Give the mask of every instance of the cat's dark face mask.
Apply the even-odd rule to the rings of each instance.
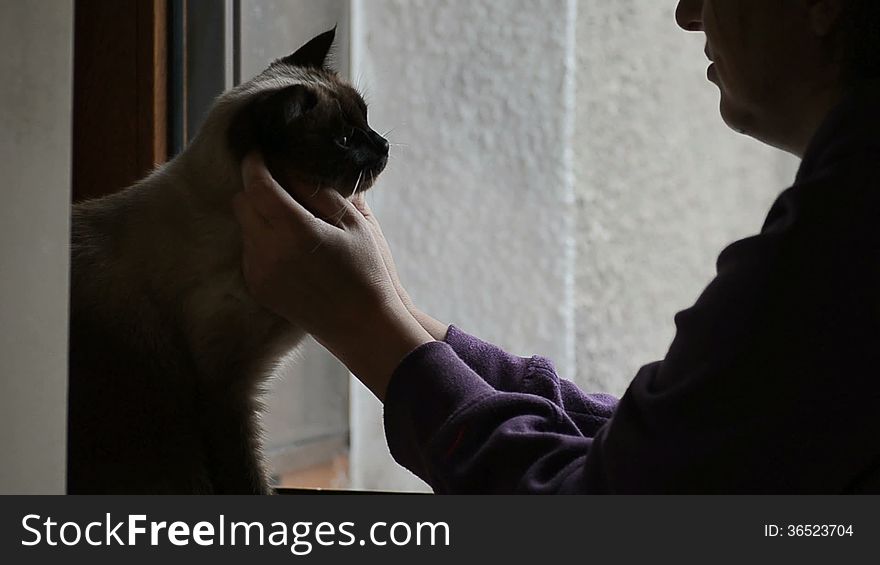
[[[283,186],[295,182],[309,184],[316,189],[332,188],[346,196],[367,190],[386,166],[389,152],[388,141],[368,126],[366,105],[359,93],[324,65],[334,37],[334,29],[315,38],[291,55],[274,63],[270,69],[285,65],[299,69],[308,78],[301,83],[256,95],[233,119],[229,133],[230,144],[237,159],[254,149],[261,150],[273,175]]]

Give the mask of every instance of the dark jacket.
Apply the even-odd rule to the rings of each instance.
[[[441,492],[614,493],[821,493],[880,492],[880,108],[880,83],[855,89],[826,119],[807,150],[794,184],[777,198],[760,233],[729,245],[717,259],[717,275],[692,307],[675,315],[677,332],[665,359],[642,367],[619,402],[610,396],[585,394],[570,382],[560,379],[548,359],[514,357],[453,327],[445,342],[427,343],[406,356],[393,375],[386,398],[384,426],[393,457]]]

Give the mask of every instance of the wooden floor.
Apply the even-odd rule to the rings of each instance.
[[[328,489],[341,490],[349,487],[348,460],[347,455],[340,455],[325,463],[302,469],[282,476],[278,484],[278,488],[305,489]]]

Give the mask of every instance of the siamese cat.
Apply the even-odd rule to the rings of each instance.
[[[269,169],[282,185],[292,179],[349,196],[368,189],[387,164],[389,143],[369,127],[365,102],[355,89],[327,67],[326,61],[336,29],[313,39],[294,53],[272,63],[263,73],[219,96],[197,135],[181,154],[136,184],[117,193],[73,206],[72,228],[68,493],[271,493],[267,470],[261,458],[260,397],[264,385],[305,336],[296,326],[259,306],[248,294],[241,272],[240,232],[231,208],[232,197],[242,189],[240,159],[252,150],[261,150]]]

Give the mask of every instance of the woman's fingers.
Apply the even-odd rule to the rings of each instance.
[[[348,225],[357,220],[357,209],[341,194],[333,188],[317,188],[306,185],[299,184],[291,186],[291,192],[299,202],[303,203],[314,215],[328,223],[335,226]]]
[[[277,221],[287,222],[294,220],[302,224],[308,225],[313,223],[315,219],[314,215],[288,194],[284,190],[275,180],[266,167],[262,157],[258,152],[252,152],[245,157],[242,162],[242,176],[246,194],[257,212],[270,223]]]
[[[234,214],[245,235],[248,236],[251,234],[259,236],[271,231],[271,226],[267,219],[260,214],[254,206],[251,199],[243,191],[235,195],[232,202]]]
[[[288,221],[293,218],[305,225],[314,225],[314,220],[318,218],[329,224],[337,226],[350,225],[358,220],[357,210],[337,191],[331,188],[316,188],[303,184],[293,184],[289,187],[290,194],[273,178],[262,157],[258,152],[252,152],[242,161],[242,172],[244,185],[248,196],[252,198],[257,212],[269,221]]]
[[[358,193],[350,200],[354,206],[366,219],[371,220],[374,216],[366,201],[365,194],[363,193]]]

